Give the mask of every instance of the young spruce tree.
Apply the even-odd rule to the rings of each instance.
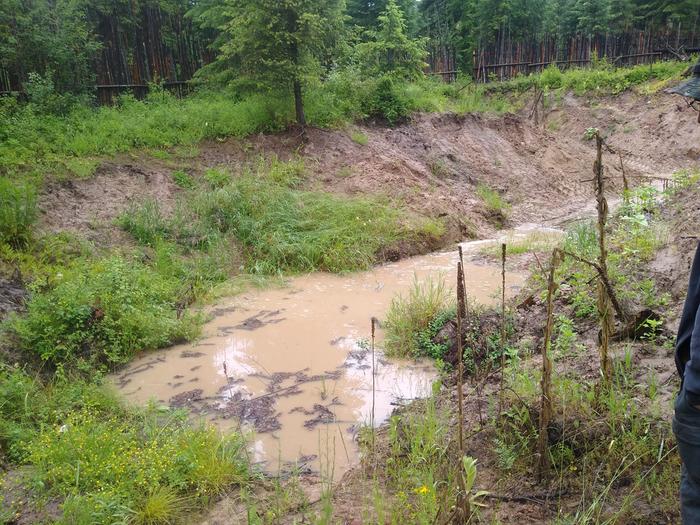
[[[303,100],[303,88],[306,81],[320,74],[320,60],[327,57],[342,33],[344,6],[344,0],[225,0],[205,3],[207,8],[201,8],[194,14],[201,26],[217,26],[220,32],[217,42],[218,53],[211,70],[225,71],[240,79],[244,78],[252,80],[260,87],[288,90],[294,94],[296,120],[303,128],[306,124]]]

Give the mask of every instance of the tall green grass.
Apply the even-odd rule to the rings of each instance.
[[[274,160],[258,165],[251,171],[214,187],[206,186],[191,194],[181,203],[173,217],[166,219],[151,200],[121,216],[120,224],[143,244],[154,245],[159,239],[177,243],[181,246],[198,249],[224,239],[233,239],[242,247],[247,269],[252,273],[267,274],[316,271],[343,272],[368,268],[377,262],[379,250],[403,241],[411,242],[429,237],[438,238],[444,233],[442,223],[419,218],[378,198],[346,198],[323,192],[301,190],[297,187],[304,176],[303,161],[282,162]]]
[[[31,235],[31,228],[37,217],[37,201],[36,192],[33,186],[27,183],[15,182],[0,176],[0,244],[6,243],[15,248],[21,248],[29,242]]]
[[[432,321],[448,308],[450,301],[450,291],[443,278],[429,278],[423,281],[415,280],[407,295],[399,295],[393,299],[387,312],[385,322],[385,350],[388,356],[414,358],[421,356],[421,343],[419,335],[427,329]]]

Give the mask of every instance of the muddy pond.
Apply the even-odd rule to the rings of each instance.
[[[146,354],[110,380],[127,400],[141,405],[151,401],[172,407],[183,407],[226,430],[242,428],[249,431],[252,455],[268,472],[276,473],[294,468],[324,473],[337,479],[358,460],[358,449],[354,437],[359,427],[370,422],[372,406],[372,357],[369,347],[371,317],[383,319],[394,296],[408,293],[415,280],[444,276],[452,283],[458,258],[456,250],[415,257],[349,275],[312,274],[290,278],[286,287],[243,293],[210,309],[212,320],[205,325],[202,337],[197,341]],[[430,395],[437,373],[431,362],[388,359],[381,353],[382,331],[378,331],[375,373],[375,426],[384,423],[398,404]],[[465,263],[470,300],[492,305],[500,298],[501,278],[499,266],[473,262]],[[516,294],[527,276],[519,273],[507,273],[506,294]],[[466,261],[472,261],[485,241],[464,244]]]

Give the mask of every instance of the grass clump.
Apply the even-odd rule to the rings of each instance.
[[[435,279],[429,278],[423,281],[415,280],[407,296],[399,295],[393,299],[386,315],[385,326],[385,350],[388,356],[395,357],[419,357],[422,353],[421,339],[420,335],[429,330],[433,321],[449,308],[449,301],[450,291],[443,278]]]
[[[514,256],[530,253],[538,253],[549,252],[561,242],[561,234],[556,231],[532,231],[523,235],[513,234],[508,235],[502,242],[507,245],[507,255]],[[481,249],[481,252],[491,257],[501,257],[501,242],[488,245]]]
[[[195,183],[193,179],[189,174],[182,170],[178,170],[172,173],[173,182],[179,187],[183,189],[191,189],[195,187]]]
[[[510,209],[510,204],[504,200],[500,193],[483,183],[479,183],[476,190],[477,194],[481,199],[488,214],[500,225],[501,225],[507,220]]]
[[[23,350],[55,365],[68,362],[84,362],[96,365],[125,363],[139,351],[158,348],[177,341],[193,337],[197,332],[197,320],[190,315],[181,315],[177,306],[184,292],[181,283],[175,279],[169,279],[138,262],[117,256],[66,269],[64,273],[57,276],[55,286],[47,291],[36,287],[27,305],[26,316],[17,318],[11,324]]]
[[[357,144],[362,146],[366,146],[368,143],[369,139],[367,135],[359,131],[353,131],[350,136],[351,136],[351,140]]]
[[[0,176],[0,244],[4,243],[16,248],[26,246],[31,236],[31,228],[37,217],[37,202],[36,191],[30,183],[14,182],[7,178]]]

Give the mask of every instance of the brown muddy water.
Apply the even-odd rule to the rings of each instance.
[[[370,422],[372,406],[372,357],[369,347],[371,317],[382,319],[395,295],[408,292],[414,281],[443,274],[450,283],[456,273],[457,253],[453,252],[424,255],[381,266],[369,271],[343,276],[318,273],[291,278],[285,288],[247,292],[211,309],[212,317],[199,340],[145,355],[110,380],[127,400],[140,404],[151,401],[172,407],[183,407],[224,429],[249,429],[253,456],[268,472],[275,473],[297,468],[323,473],[337,479],[359,459],[354,437],[359,427]],[[430,395],[437,372],[430,362],[387,359],[381,352],[381,330],[379,330],[375,363],[375,426],[385,422],[397,405]],[[494,303],[500,295],[501,279],[499,267],[467,262],[466,267],[467,286],[472,300],[485,304]],[[522,273],[507,273],[507,295],[515,294],[526,278]],[[464,244],[467,261],[483,242]]]

